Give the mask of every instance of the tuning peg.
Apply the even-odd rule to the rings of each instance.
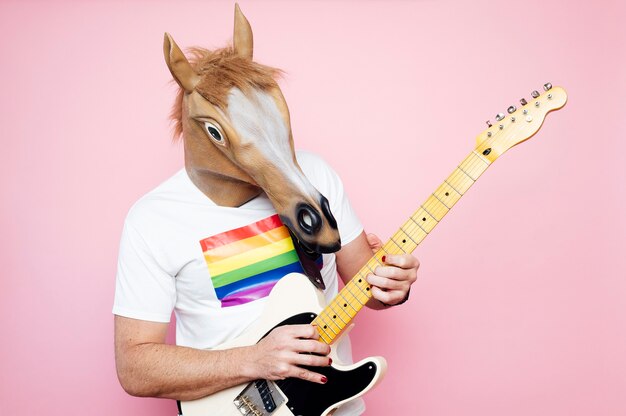
[[[552,89],[552,84],[550,83],[545,83],[543,87],[545,91],[550,91],[548,90]]]
[[[489,126],[487,127],[492,127],[492,123],[488,120],[487,119],[486,124]]]
[[[511,114],[516,111],[516,107],[512,105],[513,106],[508,107],[507,110],[508,113]]]
[[[525,98],[521,98],[523,99],[520,99],[520,103],[523,107],[524,106],[528,103],[527,102]]]
[[[498,113],[495,118],[497,122],[498,121],[501,121],[505,117],[503,113]]]
[[[540,95],[540,93],[536,90],[534,90],[531,94],[533,98],[538,98]]]

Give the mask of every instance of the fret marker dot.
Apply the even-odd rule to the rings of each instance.
[[[343,308],[347,307],[347,305],[345,302],[343,306],[345,307]]]
[[[358,282],[361,283],[362,281],[362,279],[359,279]]]
[[[367,286],[366,291],[369,291],[371,289],[368,287]]]
[[[449,192],[447,192],[446,191],[445,196],[449,196]]]
[[[336,315],[333,315],[333,319],[336,319]]]
[[[325,324],[323,328],[326,329],[327,329],[327,326]]]
[[[404,239],[403,238],[402,243],[406,243],[406,239]]]
[[[426,217],[424,217],[423,216],[422,221],[426,221]]]

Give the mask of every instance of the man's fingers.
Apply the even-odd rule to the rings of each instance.
[[[374,286],[371,290],[374,298],[383,303],[389,305],[394,305],[403,301],[406,295],[404,291],[398,290],[385,291],[379,288]]]
[[[398,267],[404,269],[411,269],[413,268],[418,269],[420,264],[416,257],[410,254],[405,254],[403,255],[385,255],[385,264]]]
[[[404,289],[407,285],[404,280],[393,278],[397,274],[390,272],[388,277],[380,275],[377,270],[378,275],[369,274],[367,277],[367,282],[372,285],[376,287],[385,289],[390,290],[400,290]]]
[[[321,356],[313,354],[295,354],[296,356],[292,359],[293,364],[300,366],[314,366],[319,367],[328,366],[333,362],[330,358],[326,356]]]
[[[301,325],[291,325],[287,326],[290,335],[296,338],[313,339],[319,339],[319,333],[314,325],[307,324],[303,324]]]
[[[295,347],[295,351],[301,353],[311,353],[324,355],[328,355],[330,352],[330,346],[324,343],[314,340],[305,339],[301,339],[296,341]]]
[[[410,280],[411,269],[402,269],[397,267],[391,266],[378,266],[375,271],[375,275],[384,278],[402,281],[406,280]]]
[[[292,371],[290,377],[293,377],[320,384],[324,384],[327,382],[327,378],[321,374],[314,372],[308,370],[300,367],[294,366]]]

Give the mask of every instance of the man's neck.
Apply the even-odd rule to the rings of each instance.
[[[228,177],[206,170],[195,169],[192,167],[186,166],[185,168],[189,177],[196,187],[217,205],[228,207],[238,207],[244,204],[259,195],[263,191],[258,186],[233,178]]]

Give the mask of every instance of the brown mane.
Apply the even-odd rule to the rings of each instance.
[[[205,99],[222,110],[226,110],[228,94],[231,88],[236,87],[245,93],[253,88],[265,91],[277,87],[276,79],[282,72],[278,69],[259,64],[249,59],[236,55],[233,49],[229,47],[212,51],[196,47],[188,50],[190,57],[189,62],[197,73],[201,76],[201,80],[195,89]],[[184,90],[180,87],[170,115],[170,117],[174,124],[174,139],[180,138],[182,134],[182,106]]]

